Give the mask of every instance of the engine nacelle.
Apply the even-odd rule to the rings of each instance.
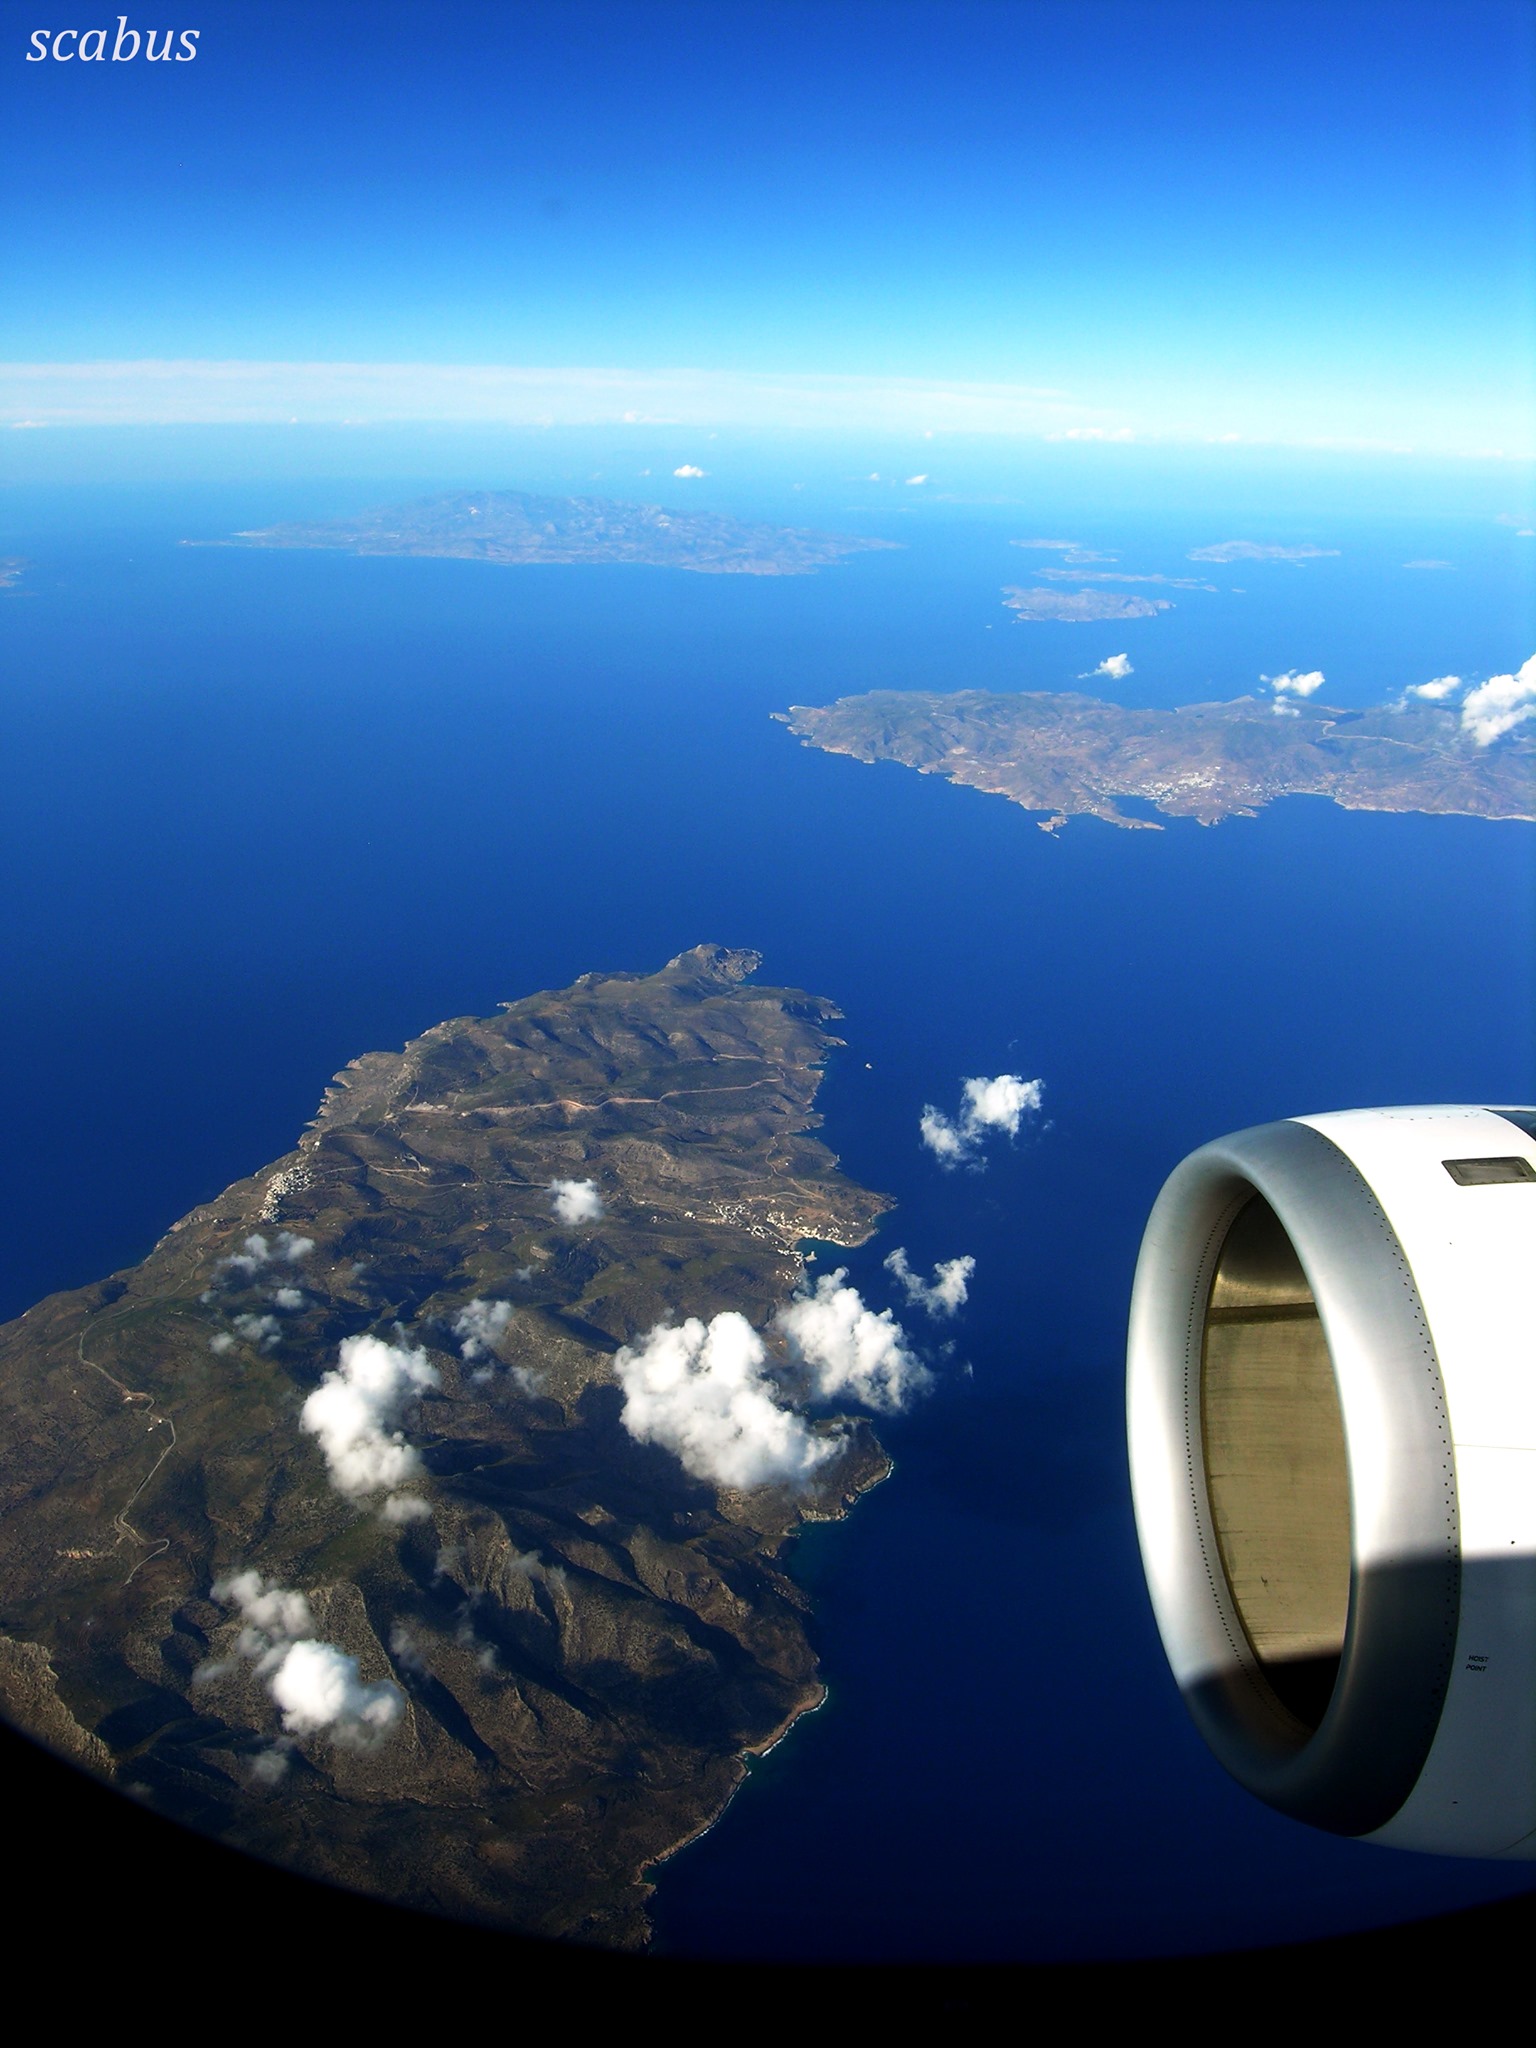
[[[1428,1105],[1344,1112],[1275,1122],[1220,1139],[1189,1156],[1167,1180],[1147,1224],[1136,1275],[1129,1331],[1128,1414],[1132,1481],[1142,1558],[1163,1643],[1187,1705],[1214,1754],[1238,1781],[1274,1808],[1324,1829],[1400,1847],[1466,1856],[1536,1858],[1536,1112]]]

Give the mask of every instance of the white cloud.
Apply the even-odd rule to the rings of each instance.
[[[232,1319],[233,1329],[244,1341],[264,1351],[272,1351],[281,1339],[282,1327],[277,1317],[269,1314],[246,1313],[237,1315]]]
[[[1403,567],[1408,570],[1454,570],[1455,564],[1448,560],[1440,559],[1416,559],[1403,563]]]
[[[302,1290],[295,1287],[282,1287],[276,1290],[272,1298],[274,1307],[285,1312],[297,1312],[305,1306],[306,1298]]]
[[[405,1622],[397,1620],[391,1626],[389,1638],[389,1651],[397,1666],[418,1677],[429,1675],[429,1668],[425,1656]]]
[[[605,1206],[593,1180],[556,1179],[549,1184],[552,1211],[558,1221],[570,1227],[600,1221],[605,1213]]]
[[[905,437],[953,433],[1045,437],[1070,444],[1135,438],[1188,443],[1239,431],[1244,442],[1310,448],[1400,449],[1529,460],[1529,425],[1502,393],[1470,394],[1431,421],[1421,405],[1381,390],[1366,395],[1343,384],[1330,396],[1304,376],[1291,392],[1205,379],[1192,415],[1182,394],[1153,382],[1132,395],[1106,388],[1076,396],[1056,387],[1009,382],[832,373],[782,374],[670,367],[638,369],[619,364],[552,367],[524,362],[429,363],[201,359],[0,363],[0,423],[47,425],[192,424],[345,424],[358,427],[429,421],[552,427],[608,425],[630,436],[625,414],[690,433],[732,426],[773,432],[814,429]]]
[[[968,1145],[960,1129],[933,1105],[925,1105],[920,1117],[920,1140],[944,1163],[957,1163],[968,1155]]]
[[[990,1078],[965,1079],[959,1118],[952,1120],[931,1104],[924,1106],[920,1119],[920,1139],[946,1166],[967,1162],[982,1165],[977,1153],[985,1136],[994,1130],[1015,1138],[1024,1115],[1039,1112],[1043,1096],[1043,1082],[1037,1079],[1027,1081],[1017,1075],[1005,1074]]]
[[[685,464],[674,469],[673,476],[680,478],[702,478],[708,473],[697,465]]]
[[[236,1604],[246,1625],[236,1643],[236,1651],[243,1656],[258,1660],[258,1669],[276,1645],[313,1634],[313,1620],[305,1594],[264,1581],[259,1571],[247,1570],[224,1577],[212,1585],[212,1598],[224,1605]]]
[[[1483,748],[1536,714],[1536,655],[1532,655],[1516,673],[1492,677],[1471,691],[1461,705],[1461,727],[1477,744]]]
[[[1235,561],[1281,561],[1292,562],[1338,556],[1341,551],[1306,544],[1294,547],[1257,543],[1239,540],[1216,544],[1189,551],[1188,560],[1227,563]]]
[[[1101,410],[1069,399],[1061,390],[1020,384],[841,374],[788,374],[587,366],[554,369],[534,365],[184,359],[0,364],[0,419],[8,425],[314,423],[382,424],[433,420],[542,427],[646,422],[688,428],[721,427],[866,429],[931,438],[934,430],[1030,435],[1103,416]]]
[[[1439,702],[1461,687],[1461,677],[1453,675],[1448,675],[1430,680],[1424,684],[1410,687],[1406,695],[1430,701]]]
[[[1096,668],[1082,674],[1078,679],[1089,679],[1102,676],[1115,680],[1122,680],[1134,672],[1132,664],[1126,654],[1122,653],[1109,656],[1099,663]]]
[[[513,1314],[513,1305],[506,1300],[475,1297],[460,1310],[452,1326],[454,1334],[461,1339],[461,1357],[468,1362],[481,1362],[492,1355]]]
[[[418,1495],[402,1493],[392,1493],[385,1498],[380,1511],[381,1518],[388,1524],[399,1526],[430,1519],[432,1514],[430,1503]]]
[[[220,1332],[209,1339],[209,1349],[217,1355],[226,1355],[235,1349],[236,1341],[234,1336],[226,1332]]]
[[[1310,697],[1325,683],[1325,677],[1322,671],[1301,672],[1289,671],[1273,676],[1261,675],[1260,681],[1266,683],[1279,695]]]
[[[692,1317],[679,1327],[658,1324],[638,1344],[621,1348],[613,1363],[624,1394],[623,1425],[634,1438],[670,1449],[693,1476],[737,1489],[777,1483],[802,1484],[842,1448],[838,1437],[813,1432],[801,1416],[777,1404],[774,1386],[763,1370],[767,1354],[762,1339],[741,1314],[727,1310],[706,1324]]]
[[[936,1317],[952,1317],[968,1298],[968,1285],[976,1266],[976,1259],[969,1255],[937,1263],[934,1269],[934,1281],[929,1283],[911,1269],[904,1247],[897,1247],[885,1258],[884,1265],[901,1286],[909,1303]]]
[[[904,482],[909,486],[919,486],[925,484],[929,479],[927,472],[907,477]]]
[[[905,1332],[887,1309],[877,1314],[867,1308],[857,1290],[846,1284],[847,1268],[820,1276],[812,1292],[800,1294],[774,1317],[775,1327],[787,1338],[793,1356],[808,1369],[815,1393],[827,1399],[850,1397],[875,1410],[897,1412],[931,1383],[931,1376],[909,1347]]]
[[[324,1733],[343,1747],[369,1747],[380,1741],[401,1718],[405,1704],[399,1689],[389,1681],[361,1682],[357,1660],[333,1644],[314,1639],[313,1615],[303,1593],[264,1581],[259,1571],[246,1570],[218,1580],[211,1589],[213,1599],[238,1608],[244,1623],[234,1645],[237,1656],[252,1662],[283,1715],[284,1728],[290,1736]],[[259,1782],[270,1784],[280,1777],[286,1761],[280,1750],[259,1757],[254,1770]],[[196,1677],[204,1682],[221,1676],[230,1666],[216,1664],[202,1667]]]
[[[398,1425],[405,1409],[425,1391],[439,1385],[439,1375],[422,1352],[369,1335],[357,1335],[341,1341],[338,1368],[328,1372],[301,1408],[300,1427],[318,1438],[334,1486],[352,1499],[395,1487],[422,1475],[419,1453],[405,1442]]]
[[[269,1265],[283,1262],[297,1265],[315,1249],[315,1240],[282,1230],[273,1241],[259,1233],[252,1233],[245,1238],[239,1252],[216,1261],[215,1275],[238,1284],[247,1284]]]
[[[312,1640],[294,1641],[267,1680],[268,1689],[282,1712],[285,1731],[296,1736],[326,1732],[334,1742],[351,1747],[368,1747],[389,1733],[404,1713],[404,1700],[398,1688],[391,1681],[361,1682],[357,1660],[333,1644]]]

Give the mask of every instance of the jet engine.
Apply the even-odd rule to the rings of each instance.
[[[1128,1427],[1134,1506],[1144,1567],[1164,1647],[1190,1713],[1219,1762],[1247,1789],[1282,1813],[1331,1831],[1404,1848],[1475,1857],[1536,1859],[1536,1111],[1470,1105],[1345,1111],[1269,1123],[1214,1141],[1187,1157],[1163,1186],[1146,1228],[1135,1279],[1128,1344]]]

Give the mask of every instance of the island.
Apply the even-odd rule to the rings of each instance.
[[[633,1948],[647,1939],[648,1871],[717,1818],[748,1767],[824,1694],[785,1549],[804,1522],[837,1518],[890,1467],[866,1420],[805,1414],[799,1424],[838,1440],[807,1486],[733,1490],[691,1477],[677,1455],[623,1427],[616,1359],[641,1333],[730,1310],[760,1328],[803,1279],[807,1242],[858,1244],[889,1202],[846,1179],[811,1129],[836,1008],[804,991],[751,984],[758,956],[709,945],[650,974],[606,973],[431,1028],[400,1050],[364,1055],[339,1074],[294,1150],[178,1220],[138,1266],[45,1300],[0,1331],[0,1706],[20,1728],[163,1812],[269,1861],[394,1901],[548,1936]]]
[[[1349,809],[1462,814],[1491,819],[1536,819],[1536,740],[1518,731],[1485,748],[1463,733],[1456,712],[1427,702],[1362,711],[1247,697],[1169,709],[1127,708],[1078,693],[875,692],[773,714],[807,745],[867,762],[891,761],[1014,801],[1044,815],[1040,828],[1053,833],[1075,814],[1130,828],[1159,829],[1156,820],[1124,809],[1125,800],[1209,826],[1231,815],[1250,816],[1279,796],[1322,795]]]
[[[542,496],[510,491],[444,493],[404,505],[372,510],[352,519],[287,523],[237,534],[228,542],[187,544],[335,550],[361,555],[447,557],[505,564],[625,564],[674,568],[714,574],[791,575],[812,573],[851,554],[898,547],[900,543],[743,522],[722,514],[669,510],[657,505],[589,497]]]
[[[1003,600],[1021,622],[1089,623],[1151,617],[1172,608],[1172,600],[1151,599],[1086,588],[1070,591],[1041,587],[1005,586]]]

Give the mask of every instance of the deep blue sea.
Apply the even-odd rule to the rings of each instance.
[[[334,1070],[364,1051],[595,968],[649,969],[701,940],[758,948],[766,977],[831,995],[847,1019],[822,1095],[826,1137],[852,1176],[898,1200],[877,1239],[846,1262],[877,1305],[891,1299],[880,1259],[899,1242],[919,1264],[970,1252],[978,1272],[936,1395],[882,1432],[897,1469],[844,1523],[815,1530],[798,1549],[830,1695],[753,1774],[719,1825],[659,1874],[659,1946],[719,1956],[1038,1959],[1220,1949],[1374,1925],[1529,1887],[1525,1871],[1400,1854],[1322,1836],[1271,1814],[1226,1780],[1188,1724],[1162,1660],[1135,1553],[1122,1431],[1123,1329],[1139,1231],[1165,1173],[1206,1138],[1289,1113],[1402,1100],[1536,1099],[1536,827],[1358,813],[1299,798],[1212,830],[1122,831],[1081,819],[1053,838],[1003,800],[802,749],[769,713],[872,687],[1065,688],[1110,652],[1130,653],[1127,703],[1235,696],[1281,668],[1323,668],[1328,702],[1369,704],[1434,675],[1509,670],[1533,651],[1529,541],[1489,522],[1312,525],[1296,534],[1342,551],[1304,564],[1190,565],[1189,548],[1234,537],[1225,520],[1085,511],[1068,535],[1142,570],[1211,581],[1160,618],[1102,626],[1015,625],[998,595],[1052,559],[1007,544],[1058,529],[1023,513],[958,508],[884,526],[908,545],[805,578],[714,577],[641,569],[524,569],[181,546],[315,507],[323,492],[252,489],[10,493],[0,507],[0,549],[31,564],[1,605],[6,1117],[3,1314],[140,1257],[174,1217],[290,1146]],[[916,1141],[921,1105],[955,1106],[962,1077],[1008,1070],[1044,1079],[1046,1117],[979,1173],[943,1174]]]

